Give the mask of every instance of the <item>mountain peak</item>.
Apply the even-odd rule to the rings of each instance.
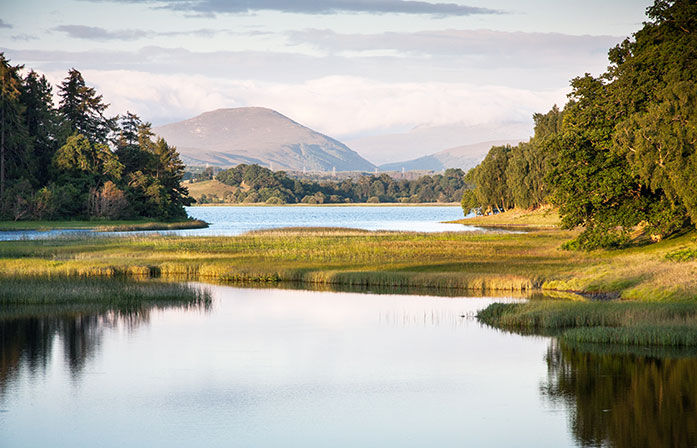
[[[185,163],[196,165],[206,164],[227,167],[243,163],[256,163],[276,169],[330,171],[335,168],[339,171],[357,170],[362,171],[373,170],[374,166],[344,144],[334,139],[302,125],[274,110],[261,107],[242,107],[238,108],[224,108],[206,112],[187,120],[152,129],[156,134],[164,138],[171,144],[177,147]]]

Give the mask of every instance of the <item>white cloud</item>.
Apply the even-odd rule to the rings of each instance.
[[[393,83],[346,76],[328,76],[297,83],[267,82],[214,78],[201,75],[169,75],[123,70],[116,71],[86,70],[83,74],[88,83],[95,86],[106,102],[111,103],[110,114],[122,113],[128,110],[158,124],[189,118],[206,111],[224,107],[261,106],[274,109],[305,125],[334,137],[341,138],[411,129],[418,126],[437,126],[455,123],[469,125],[476,125],[493,122],[528,121],[534,112],[545,112],[554,104],[564,104],[566,89],[543,90],[538,91],[491,85],[480,86],[466,83],[412,82]],[[64,77],[64,73],[55,72],[48,75],[54,84]]]

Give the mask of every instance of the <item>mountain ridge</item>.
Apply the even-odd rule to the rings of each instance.
[[[274,110],[261,107],[242,107],[240,108],[224,108],[206,112],[189,119],[153,128],[153,132],[177,148],[184,163],[191,165],[209,165],[228,167],[243,163],[254,163],[274,169],[328,171],[369,171],[375,169],[375,165],[365,159],[340,141],[311,129]]]

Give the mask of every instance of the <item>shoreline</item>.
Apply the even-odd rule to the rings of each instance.
[[[174,230],[205,228],[210,225],[204,221],[192,219],[180,221],[167,222],[144,220],[114,220],[94,221],[82,220],[68,221],[64,220],[60,221],[0,221],[0,232],[42,231],[67,230],[80,230],[100,232],[141,231]]]
[[[356,207],[360,206],[377,207],[435,207],[437,206],[460,207],[460,204],[456,202],[450,202],[448,203],[333,203],[313,204],[303,203],[281,204],[251,203],[218,203],[196,204],[188,207]]]

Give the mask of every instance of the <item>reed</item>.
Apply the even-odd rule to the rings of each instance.
[[[666,255],[679,248],[694,246],[694,234],[666,240],[654,245],[621,250],[580,253],[560,250],[561,243],[571,237],[573,232],[555,230],[537,231],[520,234],[489,232],[432,234],[399,232],[372,232],[350,229],[280,229],[229,237],[185,237],[160,235],[112,237],[76,236],[45,240],[0,242],[0,274],[14,276],[75,277],[156,277],[188,280],[242,282],[296,282],[391,287],[439,288],[466,291],[498,290],[503,291],[534,291],[539,290],[603,295],[643,301],[697,301],[697,261],[691,260],[677,262],[666,259]]]
[[[485,324],[504,329],[518,331],[526,334],[539,332],[545,334],[550,334],[550,330],[561,336],[562,340],[581,343],[598,343],[640,345],[693,346],[697,345],[697,303],[649,303],[627,302],[576,302],[552,300],[550,301],[532,301],[525,303],[493,304],[478,313],[476,318]]]

